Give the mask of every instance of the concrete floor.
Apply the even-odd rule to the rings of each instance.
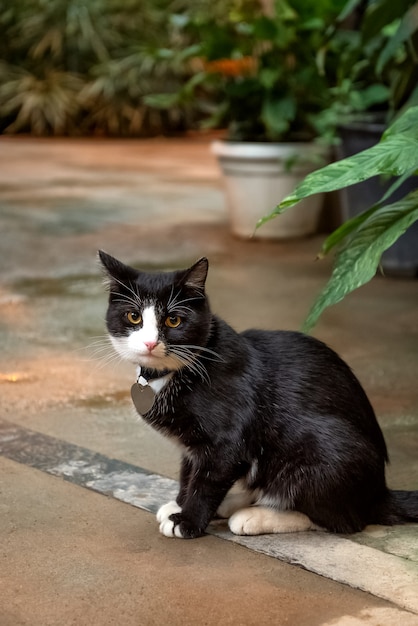
[[[322,237],[287,243],[239,241],[230,237],[218,172],[205,140],[108,141],[104,140],[41,140],[0,137],[0,423],[58,439],[61,446],[79,447],[174,479],[178,475],[178,453],[171,445],[138,421],[130,404],[129,390],[134,374],[130,366],[113,359],[105,339],[104,318],[106,299],[95,254],[99,247],[142,269],[184,267],[201,256],[208,255],[211,265],[208,287],[213,309],[235,327],[299,328],[313,298],[328,277],[329,261],[314,262]],[[0,555],[0,626],[88,624],[154,625],[169,620],[171,624],[288,624],[298,626],[418,624],[418,525],[392,529],[372,527],[352,538],[322,538],[317,535],[267,538],[244,547],[213,535],[187,542],[162,538],[152,514],[120,501],[116,495],[106,497],[50,474],[28,459],[39,450],[25,450],[13,461],[0,430]],[[392,488],[418,489],[418,282],[378,278],[326,313],[314,333],[338,351],[350,363],[367,390],[385,433],[392,461],[387,474]]]

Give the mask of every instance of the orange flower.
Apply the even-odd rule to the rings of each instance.
[[[256,58],[250,56],[246,56],[236,59],[224,58],[211,61],[205,61],[204,64],[205,70],[212,73],[218,73],[227,76],[240,76],[252,74],[257,70],[257,62]]]

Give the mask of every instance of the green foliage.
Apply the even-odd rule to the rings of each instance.
[[[177,102],[188,103],[191,97],[199,99],[201,109],[206,115],[206,126],[228,128],[228,137],[235,140],[272,141],[308,140],[317,136],[330,134],[327,113],[333,98],[329,88],[336,74],[339,59],[329,44],[328,30],[334,23],[346,0],[275,0],[270,11],[264,11],[259,0],[202,0],[183,13],[182,32],[185,38],[199,43],[199,47],[189,47],[189,60],[197,68],[195,74],[179,93]],[[168,106],[172,103],[159,94],[146,100],[154,106]],[[326,57],[326,69],[322,60]]]
[[[69,134],[92,133],[124,135],[154,134],[184,128],[184,112],[176,106],[167,113],[151,109],[144,101],[146,95],[164,87],[177,90],[189,75],[184,75],[185,68],[178,65],[172,55],[163,56],[162,45],[169,49],[176,37],[176,29],[168,27],[168,19],[174,0],[53,0],[0,0],[0,132],[31,132],[35,134]]]
[[[260,0],[69,0],[0,0],[0,132],[33,132],[39,134],[62,134],[97,133],[142,135],[185,129],[203,119],[206,126],[228,127],[233,138],[270,140],[307,139],[318,135],[328,137],[340,118],[350,113],[391,105],[392,109],[418,101],[417,46],[418,12],[416,0],[348,0],[286,0],[272,0],[272,11],[263,12]],[[209,70],[207,63],[222,60],[237,64],[236,73]],[[348,30],[343,19],[347,14],[351,20],[355,10],[362,19]],[[253,66],[239,69],[239,62],[251,58]]]
[[[312,328],[325,308],[340,301],[349,293],[371,280],[376,273],[382,253],[392,245],[418,218],[418,190],[415,190],[399,201],[387,206],[383,206],[378,210],[374,211],[352,230],[338,252],[330,280],[313,305],[305,323],[305,329],[308,330]]]
[[[386,121],[396,119],[383,135],[380,142],[371,148],[309,174],[297,187],[270,215],[260,221],[258,226],[289,208],[304,198],[313,194],[341,189],[375,176],[395,177],[395,182],[379,202],[343,224],[325,240],[319,258],[335,250],[334,266],[329,282],[314,303],[305,323],[305,330],[310,330],[316,323],[325,308],[338,302],[349,293],[369,281],[376,274],[382,254],[418,219],[418,189],[398,201],[386,204],[392,194],[404,180],[418,174],[418,68],[418,2],[414,0],[349,0],[337,20],[337,25],[328,42],[340,59],[337,69],[335,86],[329,88],[334,100],[327,113],[329,125],[337,125],[357,117],[374,119],[375,114],[381,110],[386,112]]]
[[[285,198],[271,214],[260,221],[259,226],[275,216],[287,210],[302,199],[314,194],[336,190],[360,182],[377,175],[392,176],[399,178],[379,203],[344,224],[327,238],[321,252],[321,257],[336,248],[334,267],[329,282],[316,300],[305,323],[305,330],[310,330],[316,323],[325,308],[338,302],[349,293],[369,281],[377,271],[381,256],[418,218],[418,178],[417,188],[399,201],[386,205],[382,204],[405,178],[418,174],[418,106],[409,109],[394,122],[384,133],[379,143],[368,149],[343,160],[330,164],[308,175],[296,188],[292,194]]]
[[[334,98],[332,111],[335,121],[347,121],[349,116],[379,111],[385,111],[387,121],[391,121],[398,110],[418,103],[418,2],[414,0],[365,0],[349,0],[339,19],[340,24],[331,40],[340,60],[337,70],[337,80],[335,86],[331,88]]]
[[[18,132],[22,130],[30,129],[34,135],[56,134],[65,134],[71,130],[71,120],[76,117],[79,109],[78,94],[83,82],[76,74],[54,70],[47,70],[41,76],[16,68],[6,68],[0,63],[0,76],[7,76],[7,80],[2,81],[0,85],[0,104],[2,115],[13,120],[8,127],[9,132]]]
[[[228,128],[228,138],[236,140],[271,141],[308,140],[318,136],[332,141],[337,126],[351,116],[366,112],[384,111],[388,121],[400,107],[418,103],[418,3],[414,0],[327,0],[276,0],[271,3],[271,10],[266,11],[259,0],[202,0],[181,9],[181,19],[177,20],[180,36],[186,44],[183,51],[183,62],[196,69],[194,75],[177,93],[153,94],[146,102],[158,109],[168,109],[173,103],[188,108],[192,102],[204,114],[206,126]]]

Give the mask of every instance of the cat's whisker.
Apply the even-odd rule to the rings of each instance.
[[[194,310],[190,307],[182,306],[174,306],[171,311],[168,312],[173,313],[175,313],[174,312],[180,316],[186,317],[188,314],[192,314]]]
[[[183,364],[187,365],[191,363],[194,359],[193,354],[192,354],[181,346],[177,347],[173,346],[171,346],[169,352],[169,354],[171,354],[175,356],[180,359]]]
[[[95,354],[99,354],[106,351],[110,351],[112,348],[111,342],[109,337],[105,336],[92,342],[89,344],[77,350],[85,353],[90,352],[95,355]]]
[[[179,345],[177,346],[172,346],[177,353],[181,353],[187,357],[188,361],[196,367],[202,367],[206,372],[206,367],[199,361],[199,357],[204,356],[197,353],[192,349],[199,347],[197,346],[189,346]],[[212,360],[214,359],[209,359]]]
[[[119,296],[112,301],[116,302],[120,302],[125,303],[132,304],[133,307],[138,308],[141,304],[139,298],[139,297],[135,300],[125,294],[124,294],[117,292],[110,292],[113,296]]]
[[[221,355],[214,351],[208,348],[199,346],[195,346],[191,345],[189,347],[198,351],[200,357],[212,361],[226,362],[225,361],[225,360]]]
[[[118,363],[121,361],[120,360],[116,358],[117,359],[111,359],[101,360],[95,361],[93,365],[95,371],[100,371],[104,369],[112,363]]]
[[[140,306],[141,302],[139,297],[135,290],[127,283],[122,282],[122,281],[115,277],[112,277],[112,281],[113,280],[118,284],[122,286],[124,290],[128,290],[132,295],[134,299],[131,299],[131,303],[135,304],[135,306]],[[122,293],[116,292],[109,292],[114,295],[123,296],[125,296],[128,301],[128,296]]]
[[[117,354],[114,355],[110,354],[105,357],[99,358],[94,362],[95,369],[99,371],[107,367],[113,363],[118,364],[124,361],[123,357]]]
[[[100,336],[89,344],[80,349],[86,354],[85,361],[87,362],[94,363],[96,369],[101,369],[113,363],[118,363],[124,360],[118,353],[114,351],[109,335],[104,336]]]
[[[124,288],[131,292],[134,297],[137,297],[137,293],[134,291],[132,287],[130,287],[128,283],[121,280],[113,276],[112,279],[113,280]]]
[[[120,359],[119,355],[113,351],[109,348],[103,348],[102,350],[98,350],[94,352],[92,352],[87,360],[96,361],[106,362],[110,362],[115,361]]]
[[[82,348],[87,349],[91,346],[93,346],[97,344],[106,345],[104,344],[111,345],[111,340],[108,334],[104,334],[106,335],[101,335],[94,337],[94,336],[89,338],[91,339],[90,343]]]
[[[196,351],[192,353],[194,357],[199,356],[207,360],[213,361],[224,362],[225,360],[221,355],[214,351],[208,348],[201,346],[188,344],[186,345],[178,345],[176,344],[171,346],[174,348],[185,348]]]
[[[191,369],[197,373],[199,374],[202,379],[202,380],[206,381],[209,386],[211,384],[211,380],[206,368],[200,363],[196,362],[194,362],[192,367]]]
[[[188,298],[179,301],[176,299],[180,296],[180,292],[178,293],[177,293],[175,297],[169,300],[167,304],[167,311],[171,312],[174,309],[178,310],[178,308],[185,304],[185,303],[201,299],[202,297],[201,295],[199,296]],[[187,310],[191,311],[193,310],[189,307],[183,307]]]
[[[203,380],[210,384],[210,378],[206,369],[202,364],[195,361],[186,361],[185,366],[192,372],[196,374]]]
[[[204,380],[210,385],[210,378],[206,368],[198,359],[196,354],[191,351],[188,346],[171,346],[171,350],[173,354],[183,362],[185,366],[193,372],[197,374]]]
[[[174,285],[172,285],[170,295],[167,304],[167,310],[170,311],[170,309],[178,296],[179,296],[179,293],[177,293],[173,298],[174,290]]]

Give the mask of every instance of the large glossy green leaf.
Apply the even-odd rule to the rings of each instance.
[[[296,188],[294,192],[280,203],[281,208],[289,207],[306,197],[315,193],[332,191],[346,187],[379,175],[399,176],[412,169],[418,169],[418,141],[405,134],[391,136],[367,150],[360,152],[353,156],[331,164],[308,175],[302,183]]]
[[[375,205],[366,211],[346,221],[326,238],[322,246],[321,251],[318,256],[318,258],[322,258],[330,252],[335,247],[340,244],[367,219],[371,215],[377,210],[379,209],[379,205]]]
[[[412,139],[418,141],[418,106],[414,106],[409,108],[392,123],[383,134],[382,139],[384,141],[388,137],[392,135],[403,134],[407,134]]]
[[[345,159],[332,163],[307,175],[303,181],[268,215],[259,220],[257,227],[261,225],[290,208],[304,198],[314,194],[332,191],[346,187],[379,175],[400,176],[418,170],[418,105],[407,110],[383,135],[379,143],[370,148]]]
[[[317,258],[322,258],[328,254],[333,248],[340,244],[344,246],[344,241],[347,240],[349,235],[354,231],[371,215],[380,209],[382,204],[386,202],[391,196],[406,180],[412,176],[413,172],[411,171],[398,178],[396,178],[394,183],[389,188],[377,204],[356,216],[347,220],[339,227],[327,237],[323,244],[320,252]],[[345,245],[349,245],[347,241]]]
[[[384,207],[374,212],[358,226],[357,230],[351,233],[349,243],[336,256],[331,278],[314,303],[304,325],[304,329],[307,333],[316,323],[324,309],[339,302],[349,293],[371,280],[376,273],[382,253],[394,243],[418,218],[418,189],[399,201]]]

